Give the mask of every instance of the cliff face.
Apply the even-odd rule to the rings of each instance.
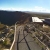
[[[4,24],[11,25],[15,24],[15,22],[19,21],[20,22],[24,22],[27,18],[27,17],[31,16],[28,14],[23,12],[13,11],[0,11],[0,22]]]

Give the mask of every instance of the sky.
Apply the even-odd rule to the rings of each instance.
[[[39,12],[45,12],[50,13],[50,0],[0,0],[0,10],[4,10],[13,11],[26,11]]]

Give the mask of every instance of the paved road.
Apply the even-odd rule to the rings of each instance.
[[[23,31],[24,30],[24,26],[19,26],[17,27],[17,31],[16,31],[17,33],[16,33],[16,39],[15,39],[16,41],[15,41],[15,46],[14,47],[15,50],[17,50],[17,48],[18,48],[18,50],[41,50],[40,46],[37,43],[34,42],[33,38],[29,35],[29,33],[27,33],[26,31]],[[19,40],[18,40],[18,34],[19,34]],[[17,39],[19,43],[17,44]],[[28,43],[27,45],[26,43]],[[25,35],[25,38],[24,38]],[[24,34],[23,34],[24,33]],[[17,47],[18,46],[18,47]]]

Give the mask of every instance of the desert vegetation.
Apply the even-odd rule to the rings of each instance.
[[[7,48],[8,49],[9,49],[14,39],[14,26],[8,26],[0,23],[0,49],[2,50]],[[13,27],[13,28],[12,29],[12,27]]]

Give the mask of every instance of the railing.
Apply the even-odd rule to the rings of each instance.
[[[16,32],[16,22],[15,24],[15,28],[14,39],[11,46],[9,50],[12,50],[13,47],[15,42]]]
[[[35,41],[37,41],[38,44],[45,50],[47,49],[50,50],[47,45],[46,45],[40,40],[39,39],[36,35],[36,33],[31,32],[33,35],[34,33]],[[41,32],[38,31],[40,30],[37,29],[35,29],[40,33],[44,34]],[[48,35],[47,37],[49,38]]]
[[[12,50],[13,46],[15,42],[13,39],[13,42],[9,50]]]

